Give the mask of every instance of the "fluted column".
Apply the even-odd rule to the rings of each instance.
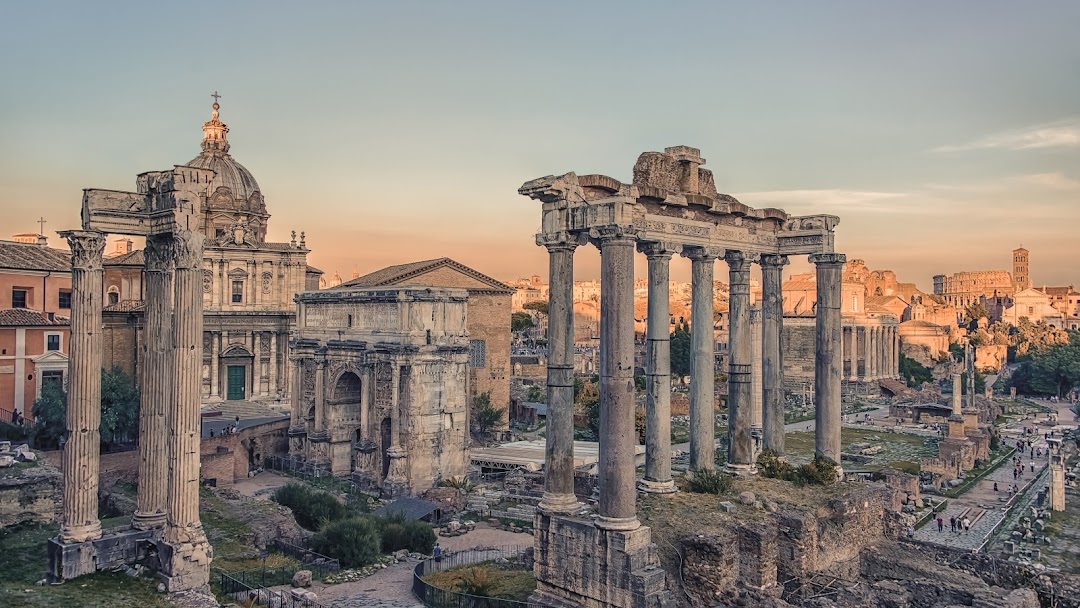
[[[739,474],[755,473],[753,442],[751,433],[753,400],[751,379],[752,339],[750,328],[750,281],[751,255],[738,251],[728,251],[725,258],[729,268],[729,349],[728,404],[728,469]]]
[[[278,383],[278,335],[277,331],[272,331],[269,337],[270,341],[268,370],[269,382],[268,390],[275,400],[280,399],[281,392]]]
[[[870,327],[868,334],[868,362],[869,370],[867,375],[869,380],[874,380],[877,378],[879,363],[879,353],[878,327]]]
[[[846,260],[846,255],[836,253],[812,254],[809,260],[816,265],[816,282],[817,294],[815,334],[816,341],[815,384],[816,417],[815,422],[815,454],[828,458],[839,465],[840,461],[841,397],[841,384],[842,362],[839,354],[841,338],[841,295],[842,267]]]
[[[685,247],[681,255],[692,260],[691,347],[690,428],[690,454],[689,469],[693,471],[715,468],[715,360],[714,349],[714,262],[724,251],[701,247]]]
[[[140,390],[141,396],[139,442],[140,457],[137,507],[132,519],[132,526],[144,531],[165,526],[168,495],[168,465],[167,456],[168,436],[167,417],[172,399],[173,358],[174,354],[172,328],[172,278],[170,274],[173,255],[170,237],[152,236],[147,238],[144,252],[146,291],[146,337],[143,341],[144,360],[140,378]]]
[[[574,492],[574,338],[573,315],[573,270],[574,254],[577,244],[571,235],[564,233],[550,237],[538,237],[538,244],[546,247],[549,254],[547,401],[548,406],[547,429],[545,441],[545,480],[544,495],[539,507],[548,514],[570,514],[580,508]]]
[[[295,434],[305,429],[305,416],[302,411],[301,396],[301,391],[304,360],[298,357],[296,357],[291,360],[293,380],[290,387],[291,409],[290,434]]]
[[[100,433],[102,345],[102,255],[105,243],[105,236],[100,232],[79,230],[59,233],[69,242],[72,262],[72,298],[69,352],[68,403],[66,414],[66,442],[63,448],[63,509],[59,540],[64,543],[77,543],[101,538],[101,526],[98,514],[98,494],[100,459]]]
[[[639,244],[639,249],[646,254],[648,261],[648,301],[646,345],[646,455],[645,474],[641,487],[644,491],[656,493],[673,492],[675,488],[671,473],[670,396],[671,392],[669,275],[670,261],[675,250],[674,245],[656,242]]]
[[[762,358],[763,420],[763,448],[772,450],[780,454],[784,454],[784,414],[785,406],[784,395],[783,354],[781,350],[781,340],[783,332],[783,310],[782,277],[783,266],[789,262],[787,256],[771,255],[761,256],[762,284]]]
[[[169,462],[168,507],[164,540],[171,547],[171,554],[164,557],[163,571],[167,588],[171,592],[203,587],[209,580],[209,566],[213,553],[202,528],[199,513],[200,447],[200,406],[203,318],[201,266],[204,236],[200,231],[178,229],[173,232],[172,242],[175,262],[173,333],[174,356],[172,402],[168,404],[166,423],[169,429],[167,454]]]
[[[327,363],[326,357],[321,357],[315,360],[315,384],[314,388],[315,392],[315,419],[314,424],[316,433],[324,433],[328,430],[326,429],[325,408],[325,371]],[[398,417],[395,410],[395,419]],[[395,396],[397,387],[395,385]],[[395,432],[395,437],[399,434]]]
[[[632,530],[640,526],[636,513],[635,460],[636,445],[634,383],[634,259],[636,236],[632,230],[621,226],[599,228],[598,242],[601,250],[600,384],[599,482],[600,487],[598,527],[611,530]]]

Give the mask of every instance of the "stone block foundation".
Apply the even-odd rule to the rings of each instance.
[[[614,531],[597,528],[591,521],[538,513],[535,520],[535,573],[537,581],[537,590],[529,599],[529,608],[667,608],[676,605],[666,586],[665,572],[660,566],[649,528],[643,527],[628,531]]]
[[[105,535],[98,539],[79,543],[64,543],[55,538],[49,540],[47,545],[48,577],[50,581],[57,582],[135,562],[151,550],[155,541],[155,534],[160,535],[160,531],[146,531],[131,529]]]

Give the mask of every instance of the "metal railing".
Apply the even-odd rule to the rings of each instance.
[[[341,568],[339,560],[318,553],[304,546],[282,539],[272,541],[275,549],[304,563],[304,569],[312,570],[313,574],[324,576],[329,573],[338,572]]]
[[[433,558],[419,563],[414,570],[413,585],[413,594],[428,608],[527,608],[527,602],[513,600],[472,595],[449,589],[439,588],[425,581],[424,577],[432,573],[504,559],[512,562],[517,561],[521,563],[530,546],[508,546],[504,547],[480,548],[448,554],[437,560]]]
[[[278,606],[282,608],[329,608],[325,605],[311,599],[295,597],[291,591],[269,591],[265,587],[290,584],[294,573],[290,568],[283,568],[227,573],[221,573],[220,578],[220,593],[231,597],[244,605]]]

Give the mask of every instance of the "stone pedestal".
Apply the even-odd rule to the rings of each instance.
[[[387,477],[382,484],[381,494],[382,498],[391,500],[409,495],[409,486],[407,468],[407,450],[399,446],[392,446],[386,450],[386,457],[390,459],[390,463]]]
[[[538,586],[528,602],[529,608],[666,608],[676,606],[675,601],[666,587],[665,572],[660,566],[649,528],[641,527],[627,531],[600,529],[588,521],[537,514],[535,521],[535,573]]]
[[[99,539],[78,543],[66,543],[58,539],[49,539],[47,547],[48,569],[48,579],[53,582],[57,582],[74,578],[100,570],[108,569],[146,559],[150,548],[154,546],[160,531],[145,531],[133,529],[103,536]]]

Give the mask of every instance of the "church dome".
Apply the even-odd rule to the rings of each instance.
[[[219,245],[236,245],[237,227],[243,227],[244,241],[256,244],[264,242],[269,215],[266,210],[264,199],[258,184],[250,171],[229,155],[230,145],[227,138],[229,127],[219,119],[219,106],[216,92],[211,119],[203,125],[202,152],[185,165],[213,171],[214,177],[207,190],[208,196],[205,219],[205,231],[211,243]]]

